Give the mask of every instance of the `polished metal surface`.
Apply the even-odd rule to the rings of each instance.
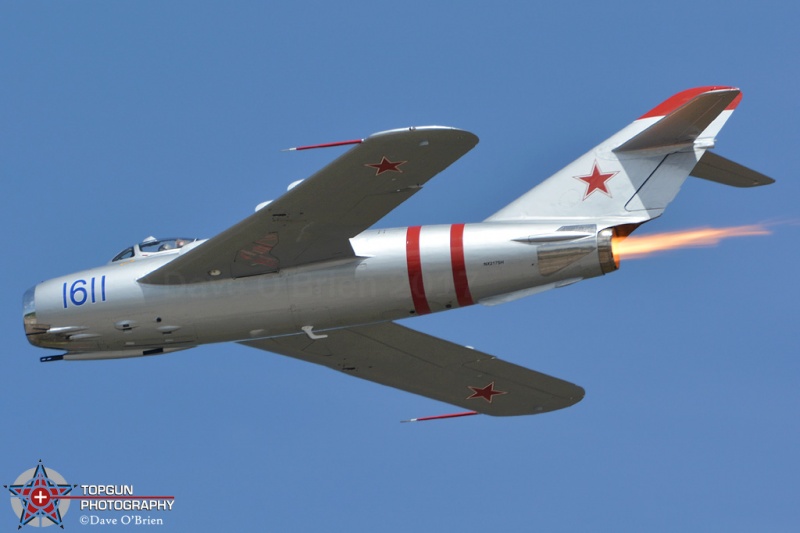
[[[597,240],[598,257],[602,271],[605,274],[615,271],[619,268],[619,263],[613,252],[614,229],[608,228],[598,233]]]
[[[613,248],[616,227],[620,237],[663,213],[733,110],[719,99],[719,89],[729,96],[739,93],[733,88],[705,87],[682,92],[615,134],[480,223],[368,229],[477,144],[479,138],[467,131],[439,126],[395,129],[349,143],[355,146],[309,178],[294,183],[285,194],[209,240],[150,238],[121,252],[108,265],[44,281],[23,296],[23,324],[31,344],[66,352],[40,358],[44,361],[121,358],[160,355],[209,343],[234,341],[324,365],[360,377],[494,415],[534,414],[572,405],[584,396],[580,387],[505,362],[495,357],[411,330],[391,321],[482,303],[496,305],[612,272],[619,267]],[[732,162],[706,158],[715,168],[701,175],[735,185],[740,181],[724,174],[744,172]],[[683,109],[691,109],[691,118],[704,130],[685,136]]]

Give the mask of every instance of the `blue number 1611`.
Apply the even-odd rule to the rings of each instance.
[[[104,275],[99,278],[93,277],[88,280],[80,279],[76,280],[70,286],[66,281],[62,287],[63,306],[66,310],[70,304],[74,306],[81,306],[88,302],[93,304],[98,301],[102,302],[106,302],[106,276]]]

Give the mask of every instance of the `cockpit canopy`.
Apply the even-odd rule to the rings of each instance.
[[[179,238],[157,239],[154,237],[148,237],[147,239],[122,251],[113,258],[111,263],[126,260],[137,259],[172,250],[177,250],[199,239],[193,238]]]

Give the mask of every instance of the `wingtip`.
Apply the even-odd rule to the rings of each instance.
[[[470,139],[473,146],[479,142],[479,138],[473,132],[459,128],[447,126],[435,125],[430,125],[426,126],[416,126],[393,129],[377,132],[370,135],[367,139],[372,139],[387,136],[391,136],[399,134],[418,133],[422,135],[431,135],[442,134],[448,136],[452,136]]]

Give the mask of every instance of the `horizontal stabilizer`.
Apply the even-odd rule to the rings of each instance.
[[[773,184],[775,180],[749,168],[743,166],[707,150],[696,165],[691,173],[692,176],[719,183],[736,187],[752,187]]]
[[[666,101],[641,117],[642,119],[664,115],[663,118],[616,148],[614,152],[620,152],[667,147],[693,143],[723,111],[734,109],[740,100],[741,93],[737,88],[725,88],[713,90],[701,88],[685,91]]]

